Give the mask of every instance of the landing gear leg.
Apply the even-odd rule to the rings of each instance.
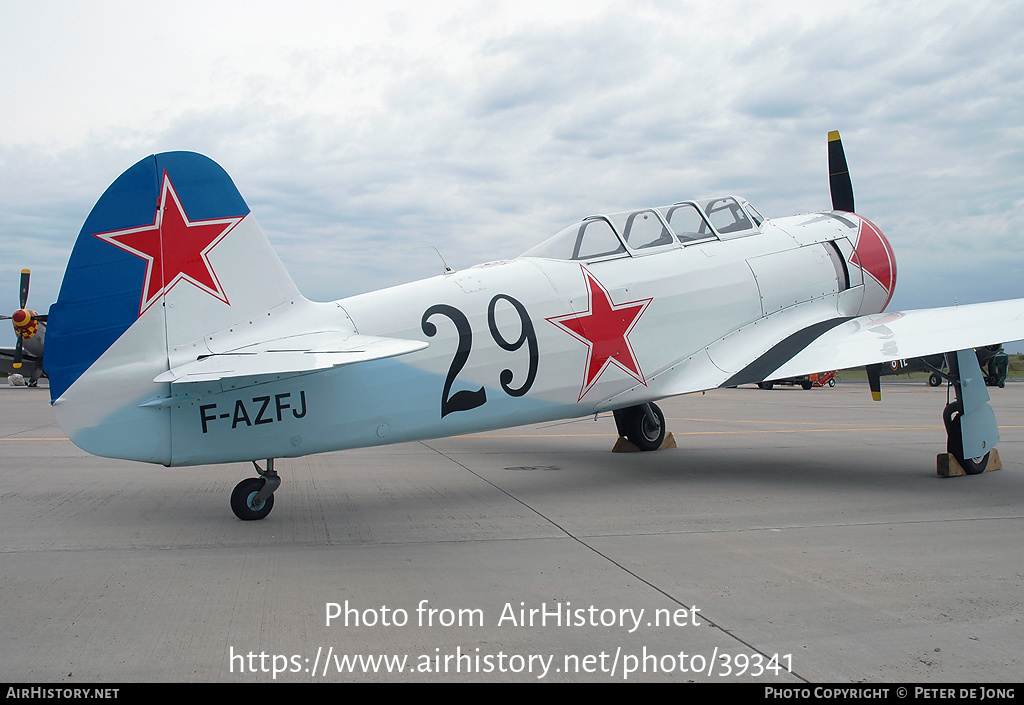
[[[967,475],[971,475],[983,473],[988,464],[990,452],[986,453],[982,456],[973,458],[964,458],[963,443],[963,436],[961,424],[963,419],[962,406],[959,402],[952,402],[944,408],[942,416],[947,435],[947,453],[953,455],[957,462]]]
[[[240,482],[233,490],[230,501],[232,510],[238,518],[245,521],[258,520],[265,518],[273,508],[274,502],[273,494],[281,484],[281,480],[274,468],[274,459],[267,459],[267,470],[263,470],[254,460],[253,464],[260,478],[248,478]]]
[[[990,455],[999,440],[999,435],[994,412],[988,403],[989,397],[985,384],[985,380],[973,349],[947,354],[949,365],[949,377],[956,398],[944,408],[942,416],[947,435],[947,452],[967,475],[981,474],[989,467]],[[941,461],[938,468],[943,475]]]
[[[619,434],[628,440],[641,451],[657,450],[661,447],[666,435],[665,416],[655,403],[652,402],[618,410],[613,412]]]

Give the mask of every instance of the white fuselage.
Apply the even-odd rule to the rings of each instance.
[[[587,262],[526,257],[484,265],[325,304],[306,303],[293,313],[296,331],[351,326],[360,334],[424,341],[429,345],[418,352],[208,395],[172,408],[172,465],[290,456],[457,434],[560,418],[577,417],[722,384],[789,334],[819,322],[880,311],[889,296],[851,261],[860,222],[856,216],[811,215],[768,221],[747,236],[664,248]],[[626,332],[626,320],[606,328],[608,321],[585,317],[601,306],[604,298],[609,319],[634,317]],[[575,335],[558,321],[584,319],[584,335]],[[593,355],[610,351],[606,362],[596,365]],[[709,368],[717,383],[707,384]],[[846,260],[837,265],[836,249]]]

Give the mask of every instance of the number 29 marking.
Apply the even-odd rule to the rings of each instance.
[[[515,352],[527,345],[529,357],[529,366],[526,379],[519,388],[511,387],[514,375],[511,369],[503,369],[499,376],[499,382],[504,392],[510,396],[517,397],[525,395],[534,384],[539,362],[539,352],[536,334],[531,318],[522,303],[507,294],[497,294],[490,300],[488,307],[488,326],[493,339],[504,351]],[[437,335],[437,326],[428,320],[435,315],[443,315],[452,321],[458,334],[458,345],[448,371],[442,391],[441,404],[441,419],[450,413],[474,409],[487,403],[486,390],[482,387],[476,391],[464,390],[451,394],[451,389],[458,375],[466,365],[473,345],[472,329],[468,319],[461,310],[446,304],[436,304],[426,310],[421,319],[421,329],[429,338]],[[520,318],[521,332],[517,340],[509,342],[498,329],[495,314],[496,305],[502,299],[513,305]]]

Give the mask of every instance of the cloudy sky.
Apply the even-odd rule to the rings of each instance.
[[[517,254],[585,215],[729,193],[745,196],[768,218],[828,208],[826,133],[841,130],[853,178],[858,212],[872,219],[892,241],[900,267],[892,308],[916,308],[1024,296],[1024,14],[1015,2],[641,2],[491,1],[479,2],[260,2],[27,2],[0,0],[0,310],[15,309],[20,269],[33,269],[30,306],[43,311],[54,301],[73,241],[97,197],[123,170],[150,153],[181,149],[203,152],[227,168],[298,285],[308,297],[325,301],[441,272],[434,246],[455,269]],[[0,343],[13,346],[14,334],[4,325]]]

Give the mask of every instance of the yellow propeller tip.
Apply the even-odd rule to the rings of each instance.
[[[828,132],[828,142],[836,141],[840,141],[840,136],[839,131],[833,131]]]

